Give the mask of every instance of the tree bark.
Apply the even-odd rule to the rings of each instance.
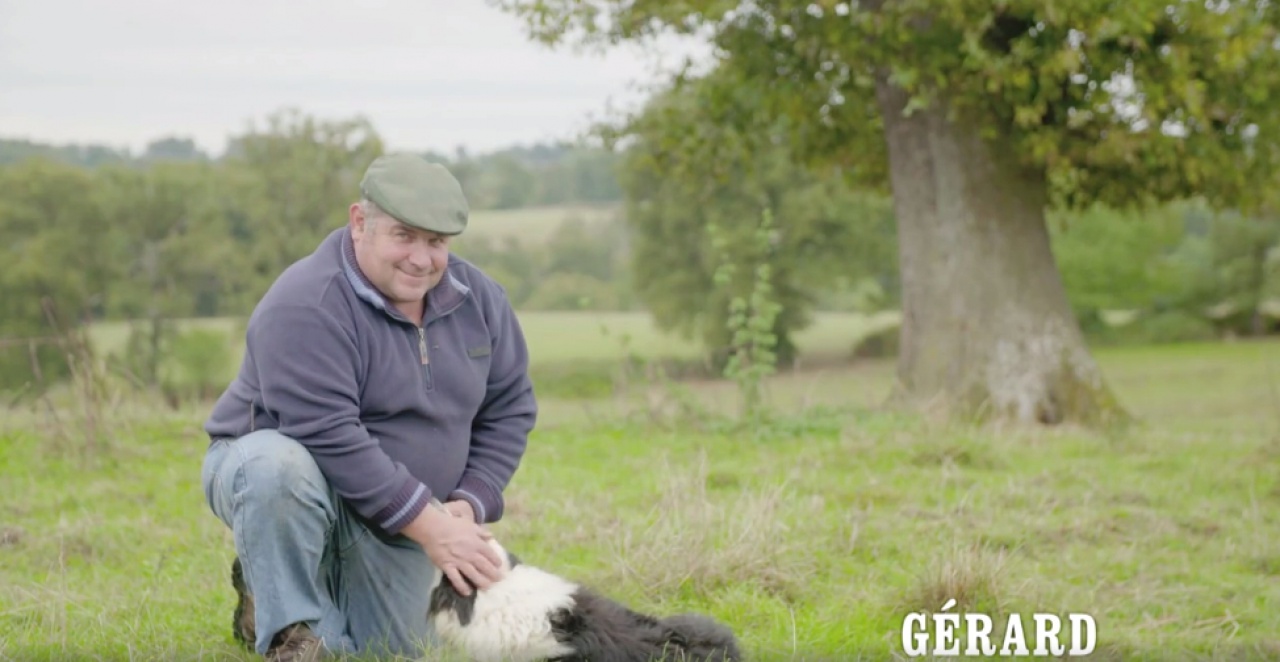
[[[1128,418],[1101,376],[1070,306],[1052,252],[1045,216],[1048,198],[1046,176],[1017,164],[1011,151],[996,141],[982,140],[974,124],[948,117],[946,108],[937,104],[904,117],[907,95],[882,79],[876,88],[890,160],[890,176],[898,229],[903,308],[896,403],[936,409],[955,417],[1048,424],[1067,422],[1096,425]]]

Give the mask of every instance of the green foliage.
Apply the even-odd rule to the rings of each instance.
[[[95,167],[107,164],[130,162],[131,158],[127,152],[104,145],[68,145],[56,146],[19,139],[0,139],[0,165],[10,165],[34,159],[52,161],[60,163]]]
[[[1202,342],[1214,340],[1218,336],[1214,325],[1203,315],[1177,309],[1138,314],[1132,321],[1108,324],[1099,322],[1085,328],[1091,342],[1100,346],[1113,345],[1124,345],[1143,346],[1161,344]]]
[[[539,252],[535,247],[527,246],[516,237],[508,237],[498,240],[484,235],[468,236],[464,233],[451,249],[453,253],[481,267],[505,289],[512,305],[523,306],[532,295],[538,282],[541,268],[541,260]]]
[[[171,401],[184,401],[192,399],[208,400],[217,396],[232,377],[231,349],[227,335],[219,330],[196,328],[180,332],[170,340],[171,344],[166,356],[170,358],[169,369],[161,384],[163,390]]]
[[[7,294],[0,299],[0,332],[17,335],[38,335],[47,330],[46,303],[52,303],[64,322],[71,322],[91,313],[99,303],[100,285],[111,280],[115,267],[111,255],[102,249],[108,229],[98,222],[98,202],[94,196],[93,178],[87,173],[51,162],[35,160],[20,168],[0,169],[0,243],[8,250],[0,274],[0,289]]]
[[[485,170],[472,187],[477,204],[497,209],[508,209],[523,206],[532,198],[536,190],[537,183],[528,168],[510,156],[503,155],[496,158],[491,167]]]
[[[1234,213],[1219,213],[1214,219],[1207,237],[1210,246],[1211,272],[1215,303],[1226,304],[1237,310],[1249,312],[1255,311],[1267,298],[1280,298],[1280,217],[1249,217]]]
[[[631,231],[631,269],[636,295],[663,328],[703,343],[714,360],[723,362],[732,341],[726,321],[735,290],[714,287],[714,270],[719,257],[711,247],[707,228],[718,227],[735,254],[751,254],[755,222],[763,208],[774,217],[777,231],[768,251],[756,256],[768,262],[776,301],[781,305],[772,331],[777,337],[778,365],[789,365],[794,359],[793,335],[808,324],[817,300],[838,285],[871,280],[896,289],[897,263],[892,211],[885,197],[852,191],[840,169],[809,169],[796,162],[778,127],[763,120],[738,119],[756,112],[750,94],[738,94],[718,78],[707,78],[655,97],[625,130],[627,142],[620,178],[626,196],[625,219]],[[755,122],[744,130],[740,123]]]
[[[1280,8],[1268,0],[1195,3],[1041,0],[1016,3],[969,0],[873,0],[861,3],[796,0],[662,2],[619,0],[497,0],[493,3],[526,20],[530,34],[548,43],[574,42],[607,45],[677,34],[696,34],[709,40],[714,56],[700,72],[689,65],[649,104],[602,133],[652,144],[642,154],[653,172],[646,184],[627,189],[637,224],[651,205],[657,245],[670,251],[695,225],[664,222],[681,208],[661,199],[662,186],[686,187],[679,196],[710,224],[733,215],[734,197],[749,205],[766,198],[771,146],[786,150],[786,160],[807,169],[835,168],[846,181],[885,190],[891,179],[902,223],[903,279],[912,285],[904,316],[900,399],[961,413],[980,407],[994,393],[1076,393],[1052,420],[1085,420],[1113,407],[1106,385],[1091,389],[1050,383],[1056,359],[1017,361],[1012,369],[994,370],[997,333],[956,334],[956,310],[1001,324],[1000,309],[1012,320],[1036,310],[1064,310],[1064,291],[1059,280],[1030,273],[1027,259],[1004,251],[1039,250],[1043,207],[1082,211],[1095,204],[1136,209],[1199,195],[1216,208],[1234,207],[1251,216],[1265,207],[1277,181],[1275,135],[1280,132],[1280,106],[1271,95],[1280,80]],[[665,324],[696,327],[698,304],[715,311],[720,302],[681,302],[670,294],[698,290],[699,272],[690,269],[658,289],[640,272],[636,283]],[[1046,347],[1055,321],[1045,326],[1018,324],[1005,329],[1009,347]],[[1093,361],[1072,333],[1060,352],[1072,355],[1070,375],[1091,373]],[[989,265],[968,287],[937,265]],[[793,275],[779,270],[780,301],[801,300]],[[783,329],[793,326],[798,307],[782,311]],[[684,247],[680,257],[695,264],[699,251]],[[1006,235],[961,230],[981,226]]]
[[[452,157],[430,153],[430,158],[446,165],[459,179],[474,209],[513,209],[529,207],[616,202],[620,197],[615,173],[617,154],[593,145],[560,143],[552,145],[536,145],[529,148],[513,147],[475,156],[462,151]]]
[[[615,360],[585,360],[548,365],[536,365],[531,368],[530,375],[539,396],[543,398],[588,399],[610,397],[615,391],[615,374],[618,368]]]
[[[127,338],[122,352],[107,356],[112,368],[137,384],[148,387],[158,387],[161,381],[162,368],[177,333],[177,325],[170,320],[160,316],[154,316],[149,319],[130,323]]]
[[[1219,331],[1246,334],[1262,333],[1265,329],[1264,310],[1280,300],[1280,220],[1273,216],[1246,216],[1230,211],[1217,212],[1199,204],[1185,206],[1185,236],[1169,260],[1176,277],[1178,306],[1188,312],[1212,318]]]
[[[129,322],[123,346],[113,351],[104,351],[106,370],[123,378],[139,390],[158,394],[173,406],[192,401],[206,401],[217,396],[233,376],[238,365],[233,347],[233,340],[226,325],[192,325],[165,318]],[[243,337],[241,330],[234,337]]]
[[[877,358],[896,357],[900,349],[900,343],[901,335],[900,324],[893,324],[877,330],[858,340],[853,349],[853,356],[861,358]]]
[[[745,255],[734,255],[729,248],[729,242],[716,225],[707,229],[720,261],[713,276],[717,288],[732,290],[739,267],[753,265],[748,295],[731,294],[726,325],[731,339],[724,374],[738,385],[743,417],[752,421],[761,419],[761,382],[776,371],[777,358],[775,350],[778,340],[773,331],[781,307],[774,299],[769,255],[776,240],[772,214],[766,209],[755,232],[753,250]]]
[[[611,283],[589,275],[570,272],[554,272],[539,281],[532,296],[524,303],[523,308],[529,310],[619,310],[619,298],[615,288]]]
[[[672,34],[708,34],[718,53],[711,76],[733,81],[722,88],[752,99],[760,115],[788,119],[789,141],[805,162],[859,163],[858,178],[883,183],[886,170],[877,92],[886,83],[909,94],[908,111],[942,107],[967,117],[984,135],[999,136],[1028,171],[1045,173],[1061,204],[1082,208],[1099,201],[1114,206],[1202,194],[1213,203],[1257,209],[1273,184],[1276,149],[1262,138],[1280,131],[1280,108],[1271,95],[1280,72],[1280,51],[1273,46],[1280,23],[1280,7],[1265,1],[1207,3],[1150,1],[1034,0],[1014,4],[967,0],[880,1],[857,3],[774,0],[746,4],[708,0],[675,3],[610,0],[496,0],[492,3],[524,19],[532,36],[552,44],[568,41],[602,45]],[[677,86],[692,74],[676,77]]]
[[[1071,303],[1078,315],[1087,318],[1096,317],[1100,311],[1136,308],[1162,308],[1177,304],[1180,285],[1176,265],[1170,258],[1185,237],[1183,212],[1176,206],[1161,207],[1142,213],[1095,206],[1077,213],[1057,213],[1049,220],[1054,254]]]
[[[69,369],[63,353],[55,344],[27,338],[0,338],[0,393],[6,397],[0,397],[0,403],[23,396],[37,395],[52,384],[69,376]]]
[[[103,245],[109,229],[98,223],[98,203],[94,195],[93,177],[81,170],[36,158],[17,168],[0,168],[0,245],[6,254],[0,265],[0,337],[9,339],[0,359],[0,389],[25,388],[36,382],[53,382],[70,374],[66,357],[54,344],[61,333],[101,310],[104,304],[102,284],[114,281],[119,270],[110,251]]]
[[[544,248],[546,269],[550,273],[578,274],[606,282],[613,280],[625,243],[624,228],[618,223],[601,224],[597,223],[589,227],[581,218],[571,217],[562,221],[549,238]]]
[[[624,310],[632,308],[632,298],[625,275],[627,238],[620,222],[599,220],[589,224],[579,216],[571,215],[547,220],[555,226],[543,242],[527,241],[515,236],[497,238],[481,233],[471,236],[463,235],[455,245],[453,252],[481,267],[505,288],[512,303],[519,308],[531,310]]]
[[[366,120],[359,118],[328,122],[309,117],[294,110],[270,115],[264,128],[253,129],[234,139],[228,149],[227,166],[238,179],[236,183],[247,188],[245,220],[235,229],[244,236],[251,270],[274,277],[279,265],[292,262],[311,252],[323,236],[348,222],[348,207],[358,196],[358,183],[367,165],[384,151],[381,139]]]
[[[1070,299],[1087,334],[1100,343],[1177,342],[1208,339],[1227,331],[1244,334],[1265,332],[1265,310],[1280,298],[1280,223],[1270,218],[1212,211],[1201,201],[1192,200],[1154,208],[1143,214],[1096,207],[1077,214],[1059,213],[1053,224],[1055,253]]]
[[[345,221],[345,206],[354,196],[356,178],[381,145],[368,126],[360,122],[322,122],[293,113],[272,117],[266,132],[249,132],[233,141],[232,155],[216,164],[198,160],[159,160],[146,166],[110,164],[91,169],[38,157],[0,168],[0,239],[12,254],[0,267],[0,287],[14,295],[0,298],[0,337],[48,339],[60,332],[45,310],[50,305],[61,325],[71,328],[96,319],[143,319],[155,330],[172,317],[246,313],[287,263],[313,250],[320,237]],[[42,351],[40,366],[23,365],[12,351],[6,351],[0,389],[22,387],[38,371],[51,378],[66,373],[55,353]],[[158,363],[154,356],[129,365],[144,383],[156,384]],[[147,342],[155,355],[164,339],[155,331]]]
[[[472,154],[460,149],[454,156],[429,152],[423,155],[448,166],[460,180],[474,209],[483,210],[616,202],[621,198],[615,172],[617,154],[589,143],[561,143],[501,149],[490,153]],[[139,154],[117,147],[95,144],[54,145],[23,140],[0,138],[0,166],[19,164],[32,159],[39,159],[67,165],[95,168],[112,165],[143,170],[159,163],[221,163],[236,156],[241,146],[232,141],[227,154],[214,157],[200,150],[190,138],[169,135],[152,140]],[[269,116],[267,132],[274,126],[282,126],[302,116],[297,110],[287,110]]]
[[[244,272],[236,268],[243,251],[229,240],[231,230],[228,217],[218,208],[219,195],[225,193],[219,173],[207,163],[160,163],[145,169],[111,166],[95,172],[94,192],[97,200],[102,235],[113,251],[110,258],[119,275],[104,287],[104,314],[151,319],[200,314],[200,307],[217,313],[218,299],[228,292],[245,289]]]
[[[728,78],[713,77],[690,82],[652,100],[631,126],[633,139],[618,155],[590,157],[597,152],[511,151],[513,161],[545,170],[574,159],[618,160],[629,201],[622,219],[606,208],[566,212],[555,207],[492,215],[505,230],[522,223],[548,228],[490,241],[483,221],[459,241],[457,251],[492,273],[522,310],[651,310],[661,330],[675,330],[703,345],[710,374],[723,375],[746,333],[772,336],[773,365],[787,366],[797,353],[795,338],[821,310],[874,312],[899,305],[897,250],[892,203],[886,196],[854,190],[849,167],[805,167],[785,140],[787,123],[757,116],[751,89],[727,90]],[[155,149],[174,157],[90,169],[39,157],[0,168],[0,241],[10,252],[0,272],[0,375],[0,390],[30,389],[69,375],[66,355],[44,306],[51,303],[63,328],[100,320],[135,320],[141,327],[129,359],[118,365],[141,384],[160,385],[165,352],[172,352],[171,319],[245,315],[281,269],[342,222],[364,160],[381,148],[376,134],[363,121],[327,122],[287,113],[237,138],[235,153],[219,160],[177,158],[183,146],[165,143]],[[1280,296],[1280,229],[1274,217],[1217,211],[1197,199],[1138,212],[1097,205],[1078,211],[1061,210],[1053,218],[1055,252],[1071,299],[1092,337],[1102,342],[1166,339],[1182,340],[1274,329],[1275,319],[1256,312]],[[709,239],[713,226],[740,267],[728,288],[714,283],[720,257]],[[751,318],[753,282],[767,282],[777,314]],[[896,345],[889,330],[856,349],[863,354],[893,354]],[[1102,320],[1112,310],[1143,311],[1133,324],[1118,327]],[[757,219],[768,212],[775,228],[767,251],[762,252]],[[607,370],[590,377],[590,392],[608,382]],[[597,177],[613,177],[611,170],[598,163],[589,170]],[[736,128],[744,115],[754,118],[751,133]],[[459,163],[480,164],[485,158],[468,157]]]

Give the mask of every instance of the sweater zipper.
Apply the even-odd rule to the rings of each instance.
[[[429,365],[429,357],[427,345],[425,337],[425,327],[428,321],[424,315],[424,319],[421,325],[417,325],[421,362],[423,366]],[[462,305],[463,301],[459,300],[453,307],[440,312],[436,319],[447,316],[456,310]]]

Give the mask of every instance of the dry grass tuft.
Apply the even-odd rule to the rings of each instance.
[[[807,578],[814,572],[814,554],[806,543],[811,537],[794,514],[801,505],[792,501],[784,485],[761,491],[737,490],[719,499],[708,493],[709,475],[705,458],[689,470],[679,471],[667,466],[661,473],[668,477],[644,524],[636,526],[604,543],[616,559],[615,567],[626,579],[635,582],[652,598],[680,592],[704,597],[721,588],[752,585],[787,602],[797,600]]]
[[[1006,613],[1013,597],[1003,578],[1008,558],[1004,550],[983,544],[960,545],[955,544],[933,559],[903,592],[898,609],[900,613],[923,611],[932,612],[940,609],[950,600],[955,599],[955,611],[973,611],[993,615]]]

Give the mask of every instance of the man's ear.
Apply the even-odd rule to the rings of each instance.
[[[354,237],[358,237],[362,236],[365,228],[365,220],[364,211],[359,203],[352,203],[349,208],[349,225]]]

